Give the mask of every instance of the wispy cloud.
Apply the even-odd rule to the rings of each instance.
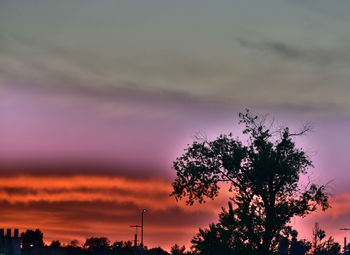
[[[238,39],[238,43],[243,47],[256,51],[260,52],[264,52],[268,54],[273,54],[282,58],[286,60],[293,60],[305,62],[312,64],[316,64],[321,66],[325,66],[335,64],[350,65],[350,54],[348,54],[349,50],[347,49],[323,49],[316,46],[315,47],[295,45],[290,44],[278,41],[267,41],[257,42],[249,41]]]
[[[182,203],[176,203],[174,198],[168,196],[171,191],[170,182],[162,179],[145,179],[139,180],[127,177],[98,175],[64,175],[60,174],[33,175],[5,176],[0,177],[0,201],[3,226],[18,227],[22,230],[30,228],[39,228],[44,231],[46,240],[59,239],[65,242],[73,239],[77,239],[83,242],[84,238],[94,235],[107,236],[113,240],[131,240],[134,232],[129,226],[133,224],[138,224],[140,211],[144,208],[148,209],[145,222],[147,227],[146,236],[148,245],[155,246],[161,240],[164,247],[169,247],[176,242],[188,242],[197,231],[199,226],[206,226],[210,221],[215,221],[221,206],[226,206],[228,195],[224,188],[222,194],[216,201],[210,201],[206,204],[189,207]],[[301,228],[299,220],[296,226],[292,220],[292,225],[297,227],[300,232],[301,236],[309,238],[308,232],[314,221],[318,221],[322,224],[326,224],[329,235],[334,235],[340,221],[350,213],[349,200],[349,193],[334,195],[331,202],[332,208],[324,213],[320,211],[308,217]]]
[[[137,203],[141,203],[139,207],[151,207],[157,210],[165,209],[173,204],[173,201],[169,199],[170,189],[170,184],[160,180],[138,180],[107,176],[108,177],[98,176],[47,176],[45,177],[18,176],[14,177],[0,178],[0,200],[12,203],[28,203],[41,201],[52,202],[85,202],[98,201],[122,203],[128,202]],[[153,202],[158,200],[158,204]],[[138,199],[143,196],[142,200]]]
[[[349,18],[347,10],[349,9],[350,5],[349,1],[345,0],[337,0],[333,2],[332,2],[325,0],[285,0],[290,3],[295,3],[305,8],[310,11],[315,12],[323,16],[328,16],[332,18],[332,20],[342,20],[348,23],[349,19]]]
[[[149,245],[157,245],[160,239],[165,246],[172,245],[176,239],[180,242],[184,242],[183,235],[188,235],[188,242],[199,227],[211,220],[215,219],[221,205],[225,205],[227,198],[225,194],[216,201],[212,201],[205,205],[188,207],[183,203],[176,203],[175,199],[169,196],[171,189],[171,182],[160,179],[137,179],[119,176],[97,175],[64,175],[59,174],[13,175],[0,177],[0,213],[7,215],[2,218],[3,226],[18,227],[22,230],[30,228],[39,228],[44,231],[46,240],[59,239],[66,241],[77,239],[81,241],[90,235],[102,235],[107,236],[113,240],[131,240],[134,231],[128,226],[139,223],[139,212],[144,208],[148,209],[145,222],[147,226],[147,237]],[[171,240],[163,240],[164,236],[172,235]]]
[[[90,104],[97,101],[103,111],[116,116],[132,116],[138,113],[139,116],[152,116],[176,115],[176,109],[210,108],[214,105],[222,108],[240,105],[262,107],[279,107],[284,104],[288,110],[290,105],[312,109],[332,106],[336,104],[342,107],[348,107],[342,96],[343,84],[347,76],[346,70],[350,63],[350,57],[346,50],[306,46],[298,44],[285,43],[281,41],[267,41],[263,42],[240,39],[234,49],[238,52],[239,46],[247,49],[254,55],[262,55],[252,63],[239,56],[237,60],[220,63],[201,59],[194,56],[181,58],[175,55],[170,58],[161,57],[146,63],[137,57],[127,60],[115,53],[100,55],[87,50],[60,45],[52,41],[42,41],[12,34],[5,34],[1,39],[3,43],[0,61],[0,80],[2,84],[11,84],[11,86],[21,86],[23,90],[36,91],[38,95],[45,94],[57,101],[70,103],[84,100]],[[322,98],[314,96],[312,89],[300,97],[298,87],[311,87],[317,87]],[[333,99],[329,95],[327,82],[331,82],[336,87],[332,91]],[[187,72],[192,68],[196,72]],[[310,71],[319,75],[310,75]],[[275,71],[282,68],[281,72]]]

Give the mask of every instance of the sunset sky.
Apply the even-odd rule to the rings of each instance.
[[[141,210],[146,207],[144,244],[150,247],[161,246],[167,249],[175,243],[188,245],[198,229],[216,220],[221,207],[227,204],[228,193],[224,191],[219,198],[206,204],[189,207],[169,196],[175,172],[171,167],[174,160],[195,137],[203,135],[213,139],[221,133],[233,132],[234,136],[241,136],[237,113],[247,108],[258,114],[269,114],[277,126],[286,125],[298,130],[304,123],[311,123],[313,131],[296,142],[310,154],[315,167],[310,169],[311,179],[321,184],[329,182],[332,208],[325,212],[318,212],[304,219],[294,218],[291,224],[300,231],[299,238],[311,238],[312,226],[315,221],[340,243],[344,234],[338,228],[350,227],[350,177],[349,160],[350,128],[350,0],[149,0],[73,0],[1,0],[0,8],[0,228],[41,229],[47,243],[56,238],[66,243],[76,238],[82,243],[87,236],[106,236],[111,240],[132,240],[135,232],[129,225],[140,224]]]

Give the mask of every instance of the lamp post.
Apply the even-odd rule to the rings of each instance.
[[[144,220],[144,214],[146,211],[146,209],[144,209],[142,210],[141,225],[141,254],[143,254],[143,233],[144,225],[143,220],[144,222],[143,218]]]

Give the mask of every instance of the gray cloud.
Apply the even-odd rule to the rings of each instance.
[[[257,51],[264,52],[276,55],[286,60],[293,60],[306,62],[312,64],[323,66],[334,64],[350,65],[350,57],[349,50],[333,49],[325,49],[314,47],[304,47],[296,46],[281,42],[274,41],[256,42],[249,41],[238,39],[237,42],[243,47],[253,50]]]
[[[293,105],[297,108],[325,108],[329,106],[348,107],[341,95],[335,100],[330,98],[325,85],[319,85],[328,82],[336,85],[336,90],[343,91],[342,84],[347,77],[347,74],[336,75],[350,66],[350,55],[340,49],[313,47],[306,45],[284,43],[280,41],[252,41],[243,39],[237,40],[240,46],[261,57],[252,62],[244,55],[225,64],[212,61],[191,61],[192,57],[180,57],[175,54],[169,58],[156,57],[147,63],[138,63],[139,60],[144,61],[144,57],[124,59],[114,52],[110,56],[86,49],[72,48],[58,44],[49,40],[39,40],[13,33],[9,34],[3,33],[1,39],[3,43],[0,52],[0,81],[13,81],[10,86],[21,86],[31,91],[35,90],[57,96],[70,97],[75,96],[94,102],[117,102],[127,107],[128,114],[138,112],[145,116],[158,112],[162,115],[167,110],[182,112],[185,109],[193,109],[219,107],[223,108],[234,107],[244,104],[245,107],[279,107],[284,105],[288,109]],[[320,87],[322,101],[313,95],[311,87]],[[300,96],[298,87],[307,88],[308,93]],[[298,80],[293,80],[297,72]],[[313,70],[309,73],[309,68],[318,68]],[[109,110],[117,107],[107,106]],[[147,107],[149,114],[144,114]],[[280,61],[275,62],[277,56]],[[299,61],[302,65],[296,65]]]
[[[19,87],[30,90],[36,89],[40,92],[59,95],[76,95],[80,97],[97,98],[105,100],[124,102],[131,101],[143,102],[147,101],[153,104],[162,104],[171,105],[175,104],[188,105],[201,105],[206,102],[219,103],[219,99],[211,96],[201,96],[182,90],[177,89],[177,87],[167,86],[168,81],[164,79],[162,87],[151,83],[157,75],[155,72],[149,80],[149,74],[144,74],[144,70],[139,70],[136,63],[126,63],[114,56],[101,56],[92,52],[64,47],[48,42],[44,42],[26,38],[15,34],[3,34],[0,38],[1,43],[0,53],[3,57],[3,61],[0,60],[0,80],[5,81],[3,86],[6,86],[6,81],[10,81],[12,87]],[[170,76],[168,80],[173,80]]]
[[[350,2],[346,0],[337,0],[333,1],[323,0],[285,0],[288,2],[297,4],[310,11],[313,12],[317,13],[323,16],[328,16],[332,18],[333,19],[337,20],[349,21],[349,18],[348,11],[350,7]]]

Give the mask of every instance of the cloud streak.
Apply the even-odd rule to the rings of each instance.
[[[73,239],[77,239],[83,242],[84,238],[94,235],[104,235],[113,240],[132,240],[133,231],[128,225],[138,224],[139,214],[144,207],[148,209],[146,221],[148,245],[155,246],[159,244],[159,239],[168,249],[174,242],[187,243],[197,230],[198,226],[206,225],[208,221],[214,220],[221,204],[225,204],[227,197],[224,196],[203,206],[186,207],[184,203],[176,203],[174,198],[169,196],[171,189],[170,182],[162,179],[135,179],[127,177],[104,175],[64,175],[60,174],[32,175],[16,175],[0,176],[0,212],[3,216],[3,226],[18,227],[23,231],[29,228],[40,228],[45,234],[46,241],[61,239],[66,243]],[[172,238],[164,241],[164,235]]]
[[[95,175],[40,174],[32,175],[3,175],[0,179],[0,212],[3,216],[4,227],[20,227],[22,231],[29,228],[41,228],[44,232],[47,243],[54,239],[60,239],[66,242],[77,238],[82,243],[86,237],[93,235],[100,235],[107,236],[113,240],[128,240],[132,239],[133,230],[128,225],[138,224],[140,211],[144,208],[148,209],[146,222],[147,230],[147,241],[149,246],[156,246],[161,242],[164,247],[168,248],[176,242],[188,244],[192,237],[197,231],[199,226],[205,226],[210,222],[216,220],[220,207],[226,205],[229,194],[225,188],[216,201],[210,201],[206,204],[189,207],[182,202],[178,203],[169,195],[171,188],[170,182],[162,179],[135,179],[123,176]],[[332,208],[325,213],[319,212],[309,217],[307,222],[301,227],[299,222],[296,226],[302,236],[308,237],[308,229],[312,227],[312,221],[316,219],[323,223],[324,219],[332,219],[327,228],[332,236],[340,219],[350,213],[349,201],[350,197],[349,193],[342,193],[332,198]]]
[[[285,60],[293,60],[305,62],[316,65],[321,66],[328,66],[334,64],[338,64],[348,66],[350,65],[350,55],[348,54],[349,50],[347,49],[324,49],[317,47],[305,47],[297,46],[282,42],[276,41],[271,41],[255,42],[237,39],[238,43],[243,47],[253,50],[273,54],[282,58]]]

